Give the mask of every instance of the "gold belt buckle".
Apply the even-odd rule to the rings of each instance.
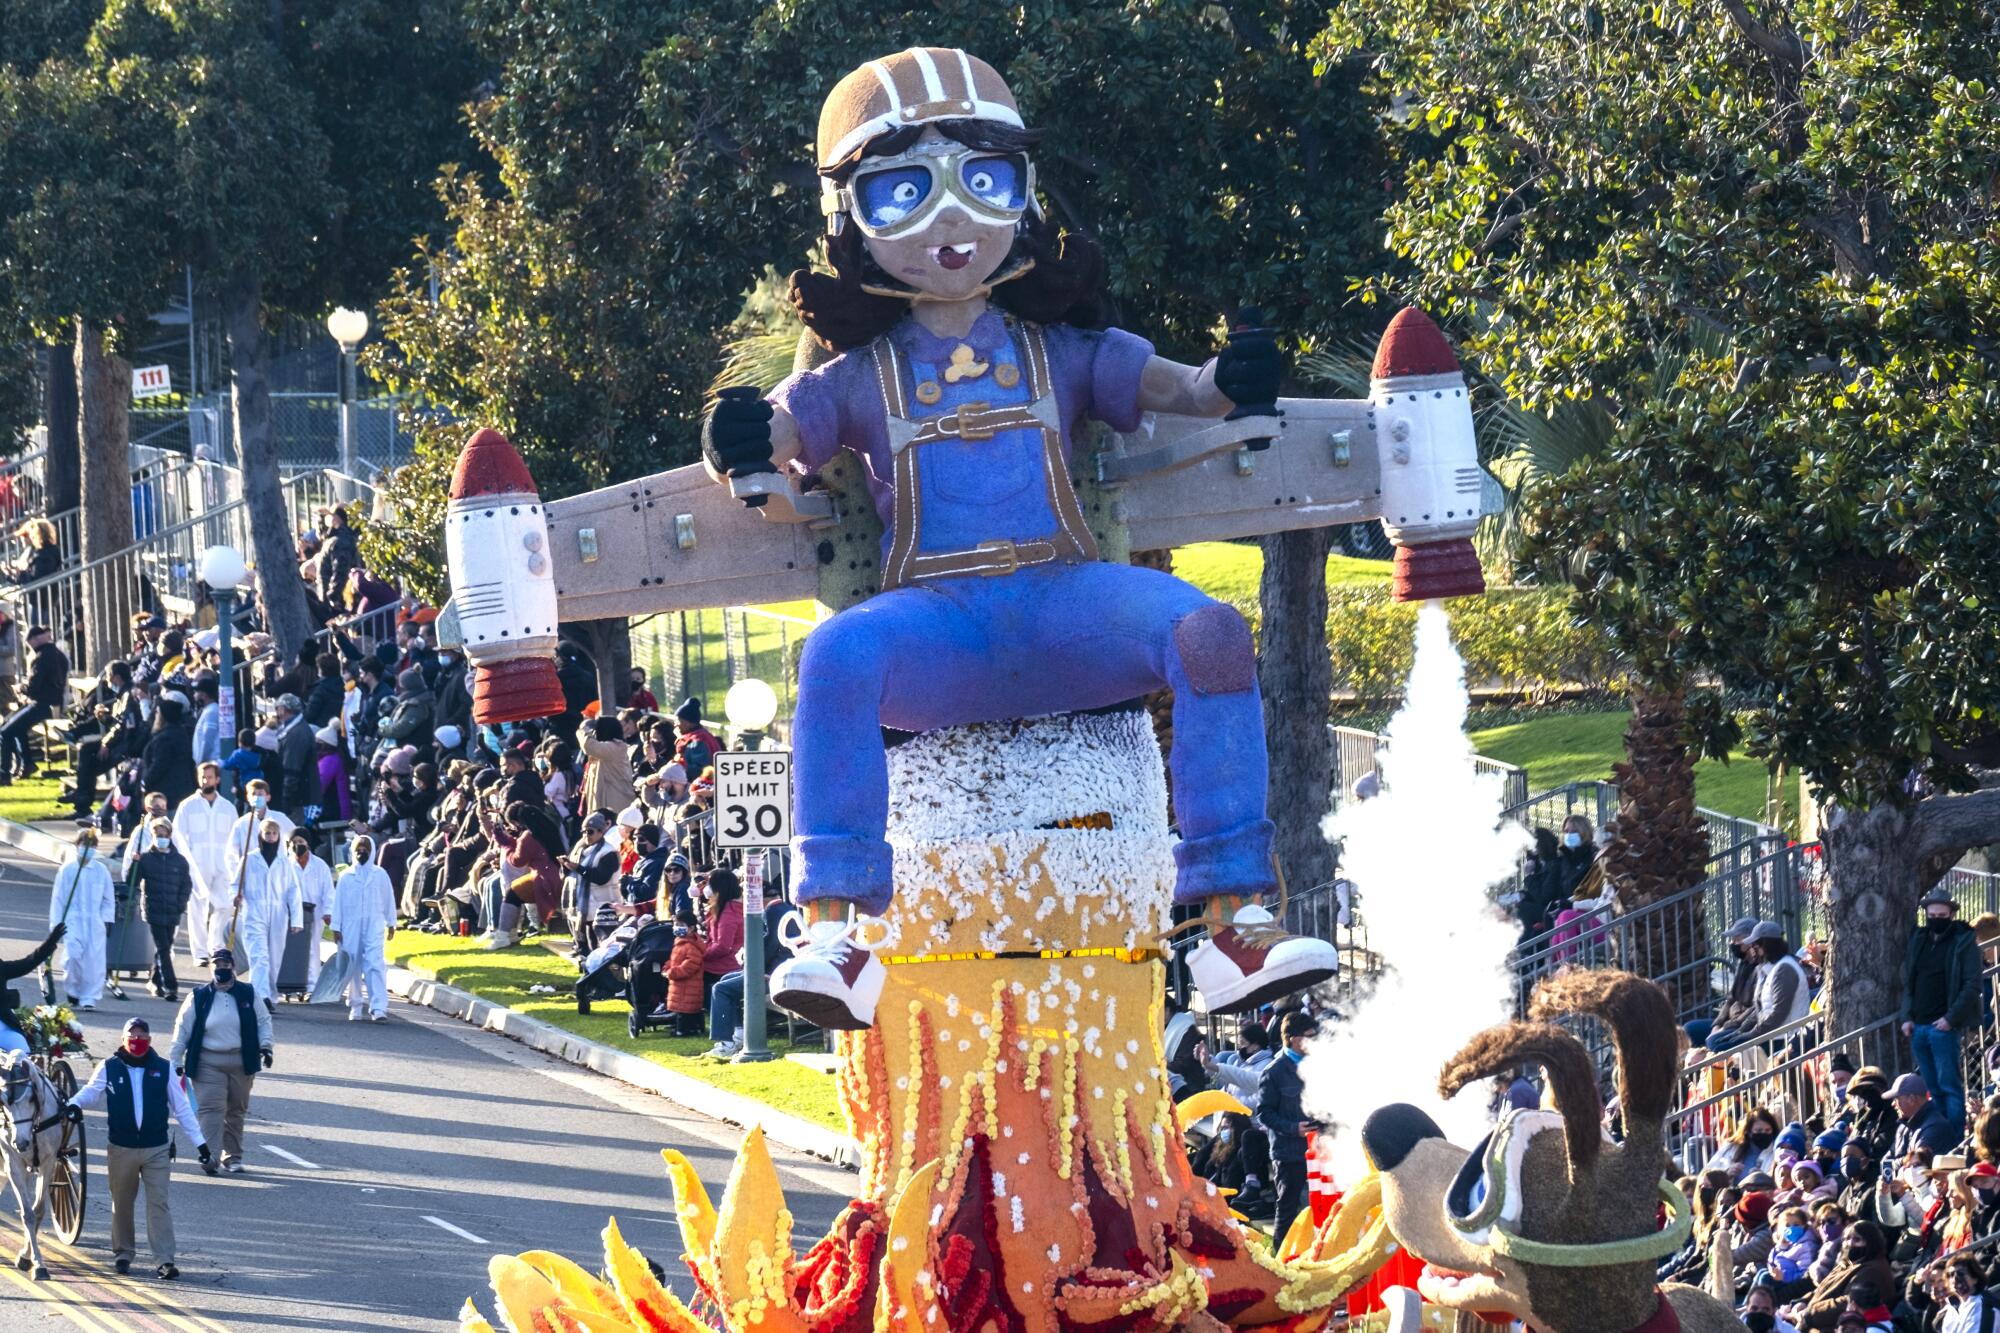
[[[983,441],[991,438],[995,433],[991,426],[979,420],[989,412],[989,404],[983,401],[965,403],[955,410],[945,414],[938,419],[938,427],[941,433],[965,441]]]
[[[980,543],[973,549],[979,553],[1004,557],[1004,567],[996,568],[983,568],[978,571],[981,575],[987,577],[1007,575],[1017,571],[1021,564],[1015,541],[1008,539],[1000,539]]]

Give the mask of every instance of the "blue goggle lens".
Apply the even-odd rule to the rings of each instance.
[[[988,155],[967,158],[960,164],[960,183],[967,195],[997,210],[1010,212],[1024,209],[1026,205],[1026,164],[1020,157],[1011,155]]]
[[[861,220],[871,227],[889,227],[907,219],[925,204],[934,188],[929,170],[919,166],[903,166],[860,175],[855,182],[854,195]]]

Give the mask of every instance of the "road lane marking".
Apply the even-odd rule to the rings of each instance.
[[[99,1302],[106,1298],[130,1303],[138,1325],[114,1320],[110,1313],[93,1308],[89,1312],[119,1333],[159,1333],[162,1321],[187,1333],[231,1333],[228,1328],[151,1289],[136,1275],[120,1277],[106,1270],[80,1250],[45,1232],[40,1240],[53,1272],[62,1271],[66,1282],[99,1294]],[[42,1284],[33,1283],[10,1264],[0,1263],[0,1269],[31,1291],[61,1291],[74,1305],[78,1298],[54,1278]],[[18,1218],[0,1214],[0,1233],[12,1240],[20,1237]],[[66,1312],[73,1306],[58,1304]]]
[[[275,1145],[265,1144],[266,1149],[276,1155],[302,1168],[313,1170],[321,1169],[318,1165]]]
[[[75,1294],[52,1280],[36,1282],[9,1263],[0,1271],[34,1300],[52,1307],[75,1324],[91,1333],[135,1333],[133,1326],[115,1318],[108,1313],[80,1304]]]
[[[423,1219],[447,1232],[479,1245],[487,1245],[492,1243],[484,1239],[433,1215],[420,1215]]]

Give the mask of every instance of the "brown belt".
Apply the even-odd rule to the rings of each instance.
[[[961,575],[997,576],[1011,574],[1021,567],[1051,562],[1060,558],[1061,554],[1053,542],[1043,540],[1020,542],[1002,539],[981,543],[969,550],[939,553],[917,553],[911,558],[909,576],[912,581]]]

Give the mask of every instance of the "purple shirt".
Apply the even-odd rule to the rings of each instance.
[[[864,460],[871,497],[884,525],[890,525],[893,512],[893,464],[873,358],[867,348],[856,348],[815,369],[796,373],[774,389],[770,400],[786,409],[796,422],[801,450],[795,465],[808,473],[820,470],[844,447]],[[1067,458],[1078,423],[1089,416],[1121,432],[1136,430],[1140,421],[1139,391],[1143,369],[1154,352],[1150,342],[1122,330],[1088,331],[1065,325],[1045,325],[1043,330]],[[1007,341],[1006,321],[999,311],[988,309],[963,339],[938,337],[908,318],[887,334],[909,360],[945,364],[961,341],[984,358]],[[913,414],[930,412],[910,399]]]

